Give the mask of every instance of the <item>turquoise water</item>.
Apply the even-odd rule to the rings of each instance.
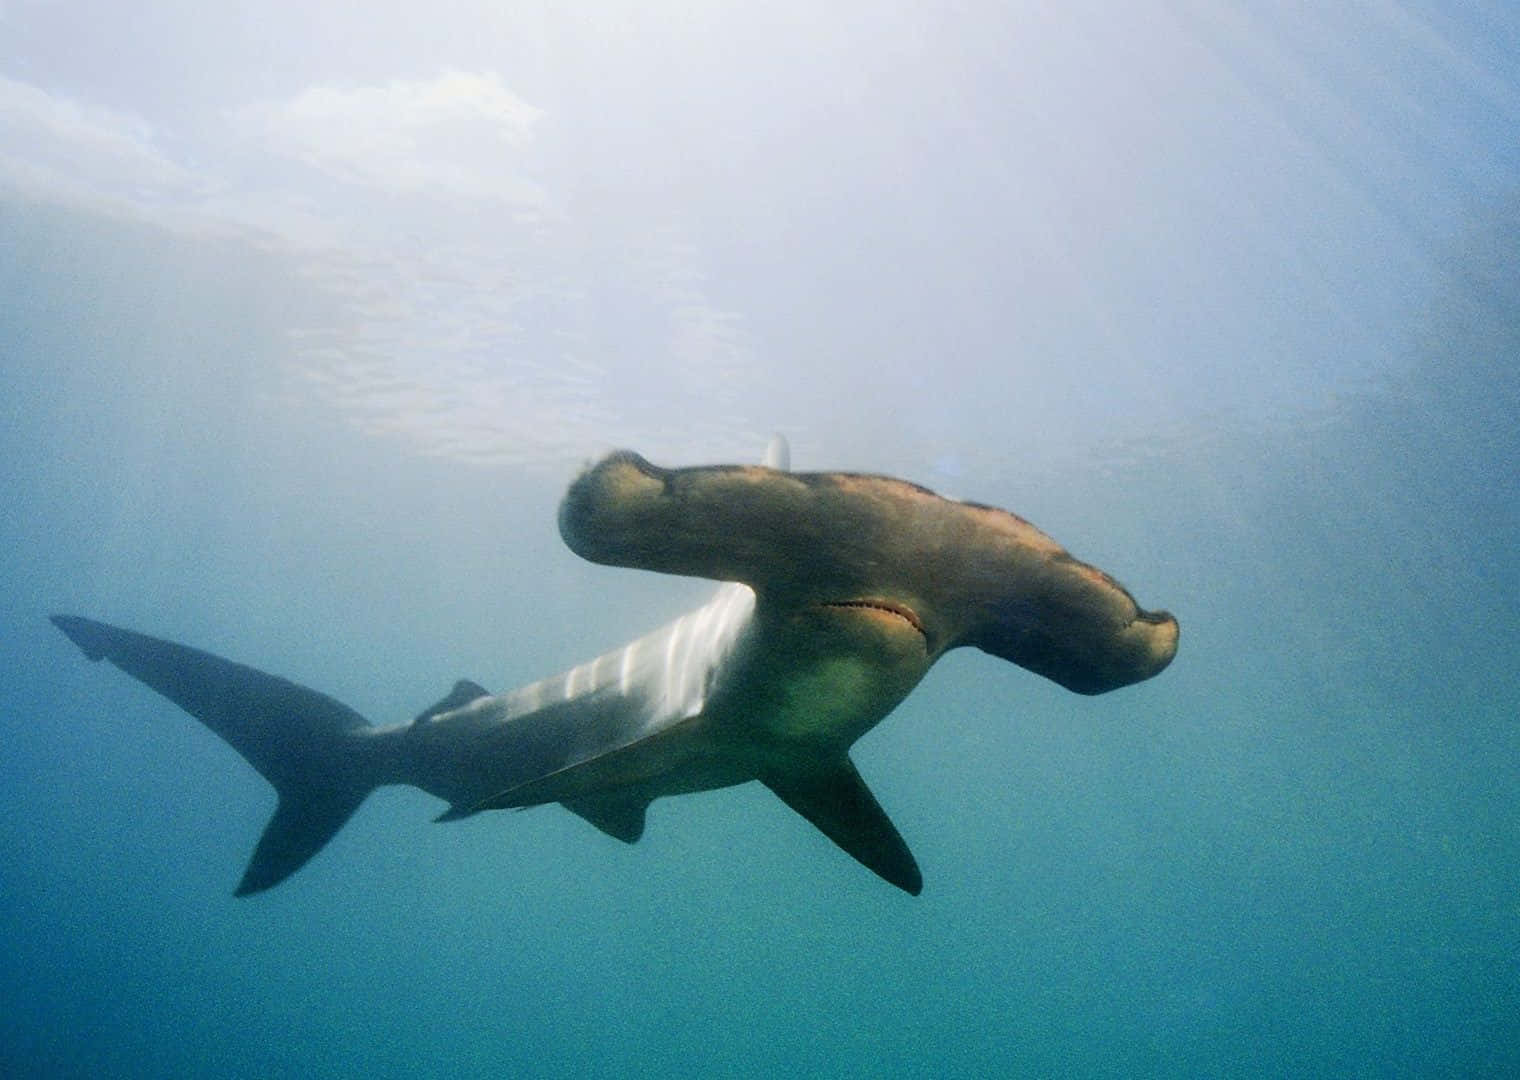
[[[82,363],[7,368],[4,826],[5,1058],[19,1074],[142,1075],[977,1075],[1008,1068],[1043,1075],[1502,1075],[1520,1065],[1520,880],[1516,546],[1518,278],[1487,272],[1400,385],[1350,398],[1313,426],[1225,432],[1124,465],[1022,476],[1012,467],[974,494],[1023,509],[1183,622],[1180,658],[1157,680],[1095,699],[1079,698],[981,654],[952,654],[858,751],[861,766],[918,854],[928,886],[913,900],[871,878],[757,786],[657,803],[644,841],[626,849],[555,808],[432,826],[436,805],[415,791],[382,790],[315,862],[273,893],[237,902],[229,896],[273,797],[241,760],[177,710],[108,667],[87,665],[43,616],[75,609],[202,645],[325,689],[378,721],[408,716],[464,674],[501,688],[548,672],[669,616],[700,594],[684,583],[579,565],[552,534],[557,484],[420,459],[348,430],[322,433],[320,457],[300,453],[302,413],[269,420],[257,390],[198,385],[110,342]],[[88,355],[78,328],[53,321],[19,328],[74,356]]]
[[[184,67],[157,63],[136,45],[86,76],[43,4],[0,11],[13,35],[0,69],[0,1072],[18,1076],[1508,1076],[1520,1073],[1520,124],[1512,16],[1465,21],[1441,8],[1347,8],[1346,26],[1237,8],[1112,27],[1079,9],[1063,30],[972,10],[971,25],[931,28],[905,12],[854,34],[850,19],[808,22],[812,38],[763,62],[746,45],[793,44],[796,12],[592,32],[544,14],[494,78],[473,39],[431,25],[354,34],[352,71],[332,58],[346,28],[336,14],[287,42],[239,27],[240,50],[188,14],[157,13]],[[557,807],[432,823],[440,804],[411,789],[382,789],[311,864],[267,895],[230,895],[273,804],[271,789],[186,715],[107,665],[90,665],[46,620],[80,613],[221,653],[324,691],[376,721],[394,723],[438,699],[460,677],[503,691],[637,636],[705,599],[710,586],[578,561],[554,525],[557,500],[578,466],[620,444],[666,465],[759,459],[768,433],[792,437],[793,465],[891,472],[959,497],[1008,507],[1183,625],[1177,661],[1156,680],[1086,699],[978,652],[947,657],[855,752],[861,771],[912,847],[926,879],[913,899],[873,878],[758,785],[656,802],[637,846],[623,847]],[[86,33],[80,55],[112,57],[110,20]]]

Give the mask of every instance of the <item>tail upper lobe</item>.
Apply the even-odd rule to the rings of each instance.
[[[183,708],[226,741],[275,787],[279,801],[235,893],[241,897],[262,891],[282,882],[318,852],[358,808],[375,783],[352,733],[370,726],[358,713],[328,696],[249,667],[192,648],[76,616],[54,615],[50,620],[92,660],[105,659]]]

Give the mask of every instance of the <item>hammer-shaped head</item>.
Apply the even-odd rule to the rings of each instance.
[[[902,619],[923,635],[931,659],[956,646],[972,645],[1040,674],[1078,693],[1096,694],[1148,678],[1165,668],[1177,651],[1178,623],[1169,613],[1143,611],[1124,588],[1102,571],[1077,560],[1043,532],[1007,511],[943,498],[926,489],[893,478],[849,473],[790,473],[753,465],[662,469],[625,450],[605,458],[574,481],[559,510],[560,533],[573,551],[594,562],[747,583],[768,608],[859,607]]]

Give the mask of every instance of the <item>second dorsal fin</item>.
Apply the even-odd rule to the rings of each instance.
[[[461,679],[455,683],[453,687],[445,697],[419,714],[414,720],[414,724],[424,723],[436,716],[464,706],[481,697],[489,696],[489,692],[470,680]]]

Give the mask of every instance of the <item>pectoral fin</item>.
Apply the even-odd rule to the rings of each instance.
[[[833,763],[800,771],[778,771],[762,775],[761,780],[790,807],[804,817],[850,855],[886,881],[916,896],[922,889],[922,875],[908,847],[847,756]]]

